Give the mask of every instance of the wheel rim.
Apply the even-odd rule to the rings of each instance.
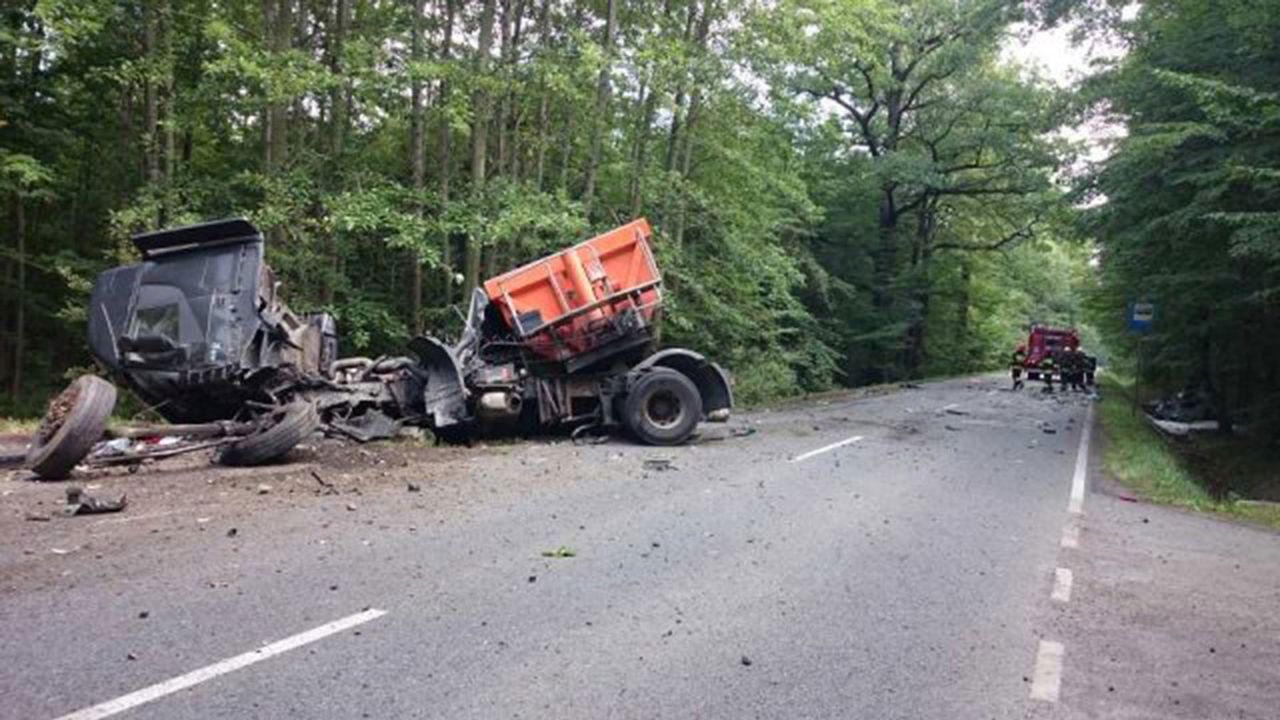
[[[674,427],[681,422],[684,412],[684,406],[679,397],[673,392],[664,389],[653,393],[645,402],[644,410],[647,421],[658,428],[666,429]]]

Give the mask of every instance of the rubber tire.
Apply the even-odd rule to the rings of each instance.
[[[224,447],[216,458],[218,463],[230,466],[251,466],[264,464],[280,459],[289,453],[294,447],[307,438],[320,426],[320,418],[314,405],[304,401],[295,401],[279,409],[281,416],[276,422],[266,428]]]
[[[686,442],[695,430],[702,416],[702,400],[697,388],[689,378],[680,372],[667,368],[657,367],[640,374],[628,393],[623,406],[623,423],[638,440],[647,444],[663,446],[676,445]],[[653,423],[644,409],[654,394],[665,391],[672,393],[680,404],[681,414],[673,425],[665,427]]]
[[[113,384],[96,376],[86,375],[77,378],[65,392],[76,389],[76,398],[58,430],[47,441],[41,442],[39,433],[34,437],[26,458],[27,465],[42,479],[53,480],[66,478],[78,463],[84,459],[104,434],[117,399],[117,390]]]

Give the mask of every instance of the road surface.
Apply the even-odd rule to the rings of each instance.
[[[1096,449],[1082,437],[1091,412],[1087,398],[1007,392],[1001,379],[984,376],[877,394],[839,396],[741,415],[686,448],[650,448],[619,441],[579,447],[563,441],[495,443],[469,449],[326,447],[287,466],[246,471],[185,466],[83,479],[97,493],[130,492],[131,506],[122,515],[26,521],[23,513],[50,511],[62,486],[5,480],[0,533],[0,718],[878,718],[1274,718],[1280,699],[1280,549],[1272,533],[1131,502],[1099,476]]]

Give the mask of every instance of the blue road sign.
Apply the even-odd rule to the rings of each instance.
[[[1153,327],[1156,311],[1154,303],[1144,301],[1129,303],[1127,317],[1127,323],[1131,332],[1142,334],[1149,333]]]

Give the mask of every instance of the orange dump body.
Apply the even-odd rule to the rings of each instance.
[[[661,300],[661,278],[650,245],[651,229],[646,220],[640,219],[486,281],[483,286],[490,301],[499,308],[507,322],[529,349],[552,360],[564,360],[586,353],[627,334],[647,333],[656,317]]]

